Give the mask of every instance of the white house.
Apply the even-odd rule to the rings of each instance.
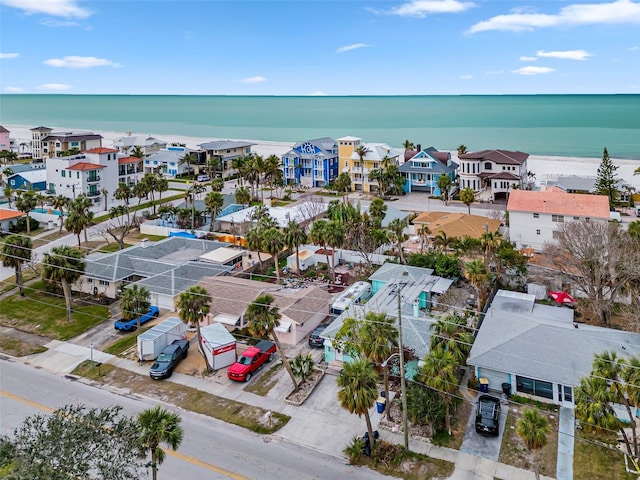
[[[566,222],[581,220],[592,221],[608,221],[610,217],[608,197],[599,195],[577,194],[571,194],[555,187],[542,191],[514,190],[510,192],[507,208],[509,219],[509,225],[510,239],[518,249],[531,248],[540,251],[544,243],[553,240],[555,232],[559,226]]]
[[[515,186],[520,189],[524,188],[527,182],[527,161],[529,154],[518,151],[496,150],[482,150],[458,155],[459,163],[458,173],[460,180],[459,189],[470,188],[477,192],[481,192],[479,198],[485,197],[490,200],[504,199]]]
[[[125,136],[117,138],[113,141],[114,147],[118,149],[121,154],[130,155],[136,147],[139,147],[145,157],[167,147],[168,142],[159,139],[148,135],[131,135],[129,131],[129,134]]]
[[[74,149],[79,151],[83,151],[102,147],[102,136],[91,132],[53,132],[52,128],[44,127],[36,127],[31,129],[32,135],[32,157],[37,160],[57,157],[60,153]]]
[[[153,153],[144,159],[144,173],[153,173],[162,172],[167,176],[173,178],[184,173],[188,172],[190,166],[185,163],[181,163],[182,159],[191,152],[187,147],[171,146],[164,149],[159,150]]]

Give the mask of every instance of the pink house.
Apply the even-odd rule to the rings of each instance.
[[[10,131],[6,129],[6,128],[0,125],[0,150],[10,150]]]

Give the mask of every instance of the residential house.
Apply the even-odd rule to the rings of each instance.
[[[487,378],[490,391],[503,392],[503,383],[514,394],[527,396],[537,400],[573,408],[575,402],[575,389],[580,383],[581,378],[589,375],[595,354],[612,351],[620,358],[625,359],[640,354],[640,334],[575,323],[572,309],[535,303],[535,295],[499,290],[495,296],[478,330],[467,364],[473,367],[477,378]]]
[[[287,152],[281,156],[285,184],[301,185],[309,187],[326,187],[337,177],[339,170],[339,162],[338,143],[333,138],[325,137],[297,143]]]
[[[205,152],[206,156],[199,161],[199,171],[207,170],[206,164],[216,157],[219,161],[219,165],[216,167],[218,175],[222,178],[226,178],[234,174],[238,173],[232,163],[235,159],[246,156],[251,154],[251,147],[256,144],[239,140],[221,140],[204,143],[197,146]]]
[[[13,210],[5,209],[0,208],[0,233],[5,234],[10,233],[10,227],[16,225],[19,218],[27,216],[22,212]]]
[[[514,188],[524,189],[527,185],[527,161],[529,154],[519,151],[497,150],[482,150],[458,155],[459,165],[459,189],[470,188],[477,192],[479,198],[491,201],[504,200]]]
[[[15,173],[7,177],[7,184],[14,190],[22,189],[27,190],[42,191],[46,190],[46,169],[29,169],[31,170],[26,170],[19,173]]]
[[[11,147],[10,135],[10,131],[8,130],[4,127],[0,125],[0,151],[9,151]]]
[[[338,139],[339,149],[339,156],[341,168],[340,172],[344,172],[349,174],[351,179],[351,190],[366,193],[378,191],[379,187],[377,180],[371,180],[370,175],[373,170],[377,170],[383,168],[385,163],[389,165],[400,165],[404,150],[390,147],[386,144],[380,143],[363,143],[361,139],[356,137],[349,136]],[[360,147],[364,147],[364,154],[361,159],[356,150]]]
[[[131,188],[137,183],[139,182],[144,175],[143,160],[137,157],[129,156],[124,157],[120,156],[118,159],[118,182],[126,184]]]
[[[545,190],[554,186],[568,193],[589,194],[596,194],[596,177],[569,175],[560,175],[553,179],[546,178],[542,183],[541,190]],[[635,191],[634,187],[619,178],[615,184],[619,194],[618,200],[622,203],[628,204],[631,194]]]
[[[74,289],[86,293],[105,296],[109,298],[117,298],[124,287],[130,284],[135,283],[148,289],[151,294],[151,303],[165,309],[174,310],[177,296],[186,289],[194,285],[203,278],[219,275],[224,275],[231,271],[232,267],[215,263],[203,261],[199,258],[207,253],[229,245],[227,243],[178,237],[172,237],[150,244],[146,241],[140,245],[107,254],[94,254],[87,257],[85,272],[74,285]]]
[[[426,192],[431,195],[440,196],[441,192],[437,183],[440,176],[445,175],[449,177],[453,186],[454,183],[458,164],[452,161],[450,152],[441,152],[432,147],[422,150],[418,147],[418,151],[407,159],[399,168],[400,171],[406,179],[406,183],[404,188],[405,192],[420,191]],[[407,157],[409,152],[405,152],[405,158]]]
[[[599,195],[575,194],[567,193],[557,187],[553,187],[544,191],[512,190],[507,205],[507,212],[509,216],[509,233],[510,239],[518,249],[531,248],[537,251],[541,251],[545,242],[552,241],[559,226],[566,222],[582,220],[587,221],[609,221],[610,217],[608,197]]]
[[[413,221],[416,229],[423,225],[429,228],[431,232],[428,238],[432,239],[443,232],[447,238],[461,238],[467,236],[473,238],[480,239],[484,233],[491,233],[500,231],[502,223],[500,220],[492,219],[482,216],[448,212],[422,212]]]
[[[131,135],[131,131],[125,136],[117,138],[113,142],[114,147],[118,149],[121,154],[126,155],[131,155],[138,146],[144,156],[146,157],[158,151],[167,147],[168,142],[159,139],[148,135]]]
[[[46,127],[37,127],[32,130],[32,155],[34,159],[45,159],[57,157],[62,153],[75,149],[81,152],[88,150],[102,147],[102,136],[91,132],[55,132],[51,129]]]
[[[182,161],[184,157],[192,153],[192,150],[179,146],[172,146],[159,150],[146,157],[143,162],[143,173],[163,173],[166,177],[174,178],[178,176],[189,172],[194,167]]]
[[[40,170],[45,171],[46,165],[42,162],[38,163],[24,163],[26,164],[19,163],[13,164],[9,166],[6,166],[0,169],[1,175],[0,184],[4,183],[9,184],[8,180],[10,176],[16,174],[20,174]],[[15,182],[14,185],[9,185],[14,189],[18,188],[18,182]]]
[[[281,315],[280,324],[275,330],[279,340],[284,344],[295,345],[301,341],[323,321],[329,314],[329,303],[332,296],[318,286],[292,289],[277,285],[229,276],[203,278],[198,284],[206,288],[214,300],[207,318],[208,323],[217,322],[224,324],[227,329],[232,330],[245,327],[247,322],[245,316],[247,308],[257,297],[263,294],[268,294],[274,297],[274,306],[278,308]]]

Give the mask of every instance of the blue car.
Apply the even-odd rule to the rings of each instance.
[[[135,330],[137,327],[137,320],[138,319],[134,318],[129,320],[122,319],[115,322],[114,327],[117,330],[125,332],[129,332]],[[140,325],[141,325],[159,316],[159,309],[155,306],[151,306],[148,312],[147,312],[140,317]]]

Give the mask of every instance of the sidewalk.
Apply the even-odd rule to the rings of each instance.
[[[228,381],[224,375],[219,374],[204,378],[176,373],[171,378],[164,380],[191,387],[214,395],[288,415],[292,418],[282,429],[271,435],[285,442],[305,447],[341,459],[345,458],[342,451],[353,436],[361,436],[366,429],[364,420],[339,407],[337,396],[338,388],[334,376],[327,374],[304,404],[298,407],[285,404],[284,399],[290,390],[290,382],[283,369],[279,375],[282,380],[264,397],[243,390],[244,385]],[[436,458],[455,463],[455,470],[450,480],[534,480],[534,473],[448,448],[436,446],[430,443],[409,438],[410,450]],[[47,344],[48,351],[20,359],[26,363],[40,367],[59,375],[69,374],[77,365],[93,356],[94,361],[110,364],[144,376],[148,374],[149,365],[140,365],[136,361],[117,357],[71,343],[54,340]],[[403,435],[385,431],[381,433],[385,440],[398,444],[403,444]],[[381,415],[374,407],[370,413],[373,426],[377,430]],[[551,480],[547,476],[542,479]]]

